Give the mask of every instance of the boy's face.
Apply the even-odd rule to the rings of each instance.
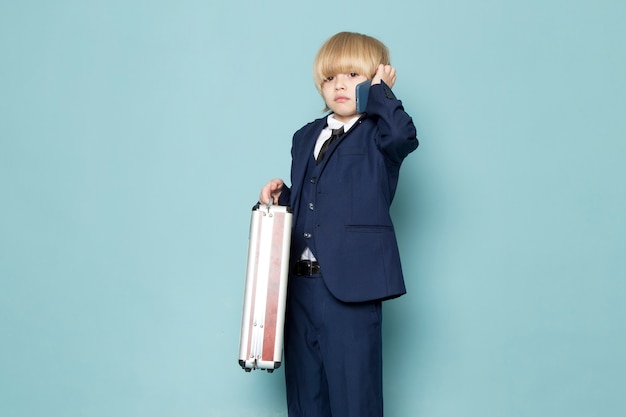
[[[338,74],[324,80],[321,89],[323,97],[328,108],[333,111],[337,120],[345,123],[357,115],[356,110],[356,85],[368,79],[364,76],[353,72],[354,73]]]

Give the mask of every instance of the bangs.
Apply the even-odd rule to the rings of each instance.
[[[374,74],[370,74],[372,65],[367,63],[363,56],[353,49],[341,48],[345,50],[334,51],[330,51],[324,56],[320,56],[320,60],[318,64],[317,75],[322,80],[332,76],[353,72],[366,76],[369,79]]]

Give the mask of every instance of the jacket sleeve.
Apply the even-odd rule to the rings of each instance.
[[[407,155],[418,147],[419,142],[416,136],[416,130],[411,117],[404,110],[401,101],[397,99],[388,85],[382,82],[371,86],[366,109],[366,114],[374,119],[377,124],[379,132],[376,138],[377,145],[381,151],[387,158],[399,165]]]

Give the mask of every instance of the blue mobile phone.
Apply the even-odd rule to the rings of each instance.
[[[360,83],[356,86],[356,113],[360,114],[364,113],[366,108],[368,99],[369,91],[371,84],[371,80],[367,80]]]

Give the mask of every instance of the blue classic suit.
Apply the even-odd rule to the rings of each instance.
[[[406,293],[396,238],[389,211],[396,189],[401,164],[405,157],[419,146],[415,128],[410,117],[385,83],[371,86],[365,115],[347,132],[330,146],[316,179],[304,178],[319,133],[326,125],[326,118],[316,119],[295,133],[292,145],[291,190],[285,187],[279,198],[279,204],[292,206],[296,220],[302,210],[310,210],[309,206],[300,207],[300,195],[303,185],[308,185],[313,179],[315,191],[311,203],[315,221],[314,230],[306,231],[312,236],[304,241],[304,236],[292,236],[294,251],[301,249],[304,244],[316,247],[315,255],[322,268],[324,281],[333,295],[341,301],[351,302],[393,298]],[[291,264],[299,259],[301,254],[291,252]],[[315,242],[311,245],[309,239]]]
[[[289,417],[379,417],[383,415],[382,380],[381,301],[405,294],[405,288],[396,238],[389,211],[396,189],[401,163],[418,145],[413,122],[385,83],[371,86],[365,115],[330,146],[323,161],[317,166],[313,158],[314,145],[326,124],[326,118],[315,120],[294,133],[292,148],[291,188],[284,186],[278,204],[292,206],[294,214],[292,237],[291,264],[292,269],[306,247],[311,249],[320,265],[321,273],[314,276],[289,276],[285,330],[285,368]]]

